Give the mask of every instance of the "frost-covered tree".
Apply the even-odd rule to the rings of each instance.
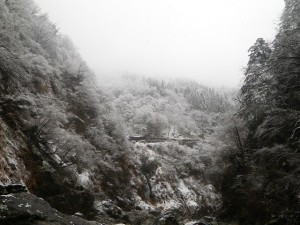
[[[248,64],[245,70],[245,78],[244,83],[240,91],[240,96],[241,108],[243,116],[250,119],[260,119],[265,110],[269,109],[272,105],[273,100],[270,96],[272,93],[272,89],[271,85],[272,81],[272,77],[270,74],[269,62],[272,51],[269,43],[260,37],[255,43],[249,50],[249,59]]]
[[[287,0],[282,16],[278,34],[272,43],[267,43],[262,39],[258,39],[254,46],[250,48],[249,62],[245,71],[245,80],[240,92],[240,99],[241,107],[239,113],[246,123],[244,125],[249,131],[244,146],[247,151],[247,163],[245,168],[236,168],[234,161],[239,154],[229,154],[224,158],[231,159],[230,167],[225,171],[223,183],[224,209],[228,216],[235,215],[246,223],[252,224],[256,221],[263,223],[271,219],[294,225],[300,222],[296,212],[300,210],[300,205],[297,196],[300,190],[299,179],[299,165],[300,161],[299,148],[299,135],[298,131],[300,114],[299,110],[300,100],[299,71],[300,48],[299,43],[300,31],[299,27],[300,17],[299,1],[293,0]],[[254,215],[258,215],[258,212],[260,216],[254,219]]]

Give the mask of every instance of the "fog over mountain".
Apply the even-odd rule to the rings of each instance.
[[[200,0],[166,0],[162,1],[158,0],[149,1],[145,0],[91,0],[87,1],[73,0],[35,0],[62,31],[71,37],[79,51],[95,73],[100,76],[119,74],[124,72],[157,77],[173,77],[190,78],[210,86],[221,86],[236,87],[242,83],[242,68],[247,64],[249,47],[259,36],[268,40],[274,39],[276,25],[279,21],[280,13],[284,5],[284,0],[225,0],[208,1]]]

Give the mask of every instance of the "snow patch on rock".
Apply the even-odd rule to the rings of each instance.
[[[89,171],[85,171],[81,173],[77,173],[77,177],[78,183],[84,187],[87,187],[92,183],[90,179],[90,173]]]
[[[198,206],[197,200],[197,196],[194,191],[190,190],[185,184],[182,180],[179,183],[178,189],[181,193],[186,204],[192,212],[194,212]]]

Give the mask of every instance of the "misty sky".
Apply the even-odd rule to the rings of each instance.
[[[59,26],[61,32],[70,36],[84,59],[95,73],[100,76],[121,73],[133,73],[147,76],[191,78],[210,86],[219,86],[238,87],[243,77],[242,68],[246,66],[248,59],[248,50],[258,37],[262,37],[271,41],[276,33],[276,29],[284,4],[284,0],[149,0],[36,0],[43,12],[47,12],[51,20]]]

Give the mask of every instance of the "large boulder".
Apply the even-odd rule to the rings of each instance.
[[[88,221],[81,218],[77,216],[72,216],[66,215],[62,213],[51,207],[49,203],[38,197],[29,193],[23,192],[8,194],[4,195],[0,195],[0,225],[101,225],[100,223]]]

